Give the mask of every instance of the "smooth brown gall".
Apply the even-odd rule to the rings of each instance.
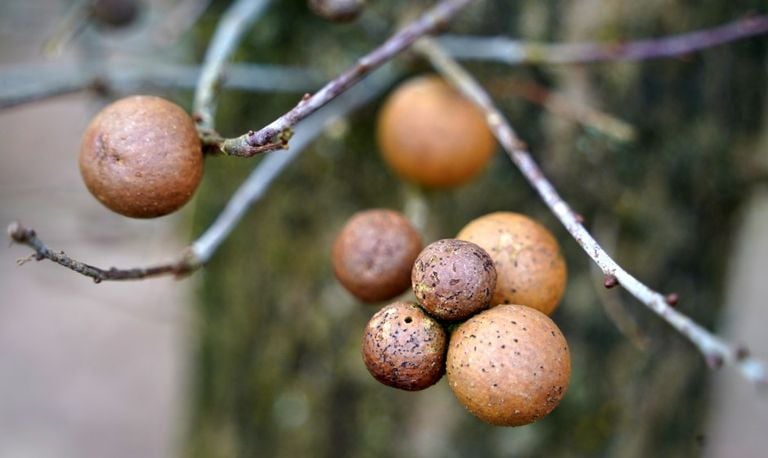
[[[549,414],[559,403],[565,394],[569,384],[571,369],[570,354],[565,338],[555,323],[546,315],[532,308],[519,305],[502,305],[487,310],[471,318],[457,328],[451,336],[446,361],[446,372],[448,383],[460,403],[476,416],[487,423],[500,426],[518,426],[531,423]]]
[[[342,285],[353,295],[364,302],[377,302],[391,299],[400,294],[411,286],[410,278],[412,266],[422,247],[421,236],[403,215],[396,211],[384,209],[373,209],[359,212],[351,217],[336,237],[332,250],[332,262],[335,275]]]
[[[427,187],[452,187],[466,183],[481,172],[487,165],[495,149],[495,141],[482,112],[443,80],[435,76],[421,76],[409,80],[399,86],[388,98],[379,115],[377,125],[377,137],[380,151],[388,165],[401,177]]]
[[[202,177],[204,161],[199,138],[193,121],[183,109],[173,103],[161,98],[152,96],[131,96],[117,101],[107,106],[94,117],[83,136],[79,156],[79,165],[82,177],[88,190],[103,204],[112,210],[123,215],[136,218],[150,218],[162,216],[177,210],[192,197]]]

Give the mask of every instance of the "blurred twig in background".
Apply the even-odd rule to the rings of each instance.
[[[526,63],[537,64],[570,64],[635,60],[642,60],[678,56],[742,39],[768,33],[768,16],[761,15],[748,17],[724,25],[683,34],[655,39],[601,43],[574,43],[548,44],[498,37],[442,36],[439,42],[453,58],[459,59],[496,61],[514,65]]]

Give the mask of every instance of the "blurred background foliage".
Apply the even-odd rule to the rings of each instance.
[[[225,243],[200,278],[186,453],[190,456],[442,456],[689,456],[701,454],[708,408],[706,364],[690,344],[620,290],[603,291],[602,279],[501,151],[481,177],[462,187],[444,191],[413,190],[389,171],[377,152],[374,129],[380,99],[336,124],[293,163]],[[734,219],[752,184],[766,179],[766,164],[759,162],[758,140],[766,106],[766,39],[750,39],[674,59],[575,66],[467,64],[471,71],[486,85],[559,190],[618,261],[650,286],[680,293],[682,310],[710,329],[716,328]],[[553,317],[568,338],[573,358],[573,376],[568,395],[552,415],[528,427],[498,428],[482,424],[455,402],[444,380],[424,392],[405,393],[380,385],[367,373],[358,352],[364,324],[379,307],[358,303],[336,284],[329,261],[330,244],[341,225],[353,212],[377,206],[402,210],[415,192],[428,202],[425,242],[452,236],[471,219],[498,209],[521,212],[542,220],[559,238],[571,272],[565,299]],[[565,1],[478,1],[449,26],[451,32],[518,37],[548,41],[625,40],[679,33],[731,21],[766,6],[760,1],[698,2],[683,0],[565,2]],[[433,2],[397,0],[372,2],[358,22],[337,26],[311,15],[303,0],[275,1],[235,55],[239,61],[288,64],[316,69],[330,79],[388,36],[404,16]],[[617,116],[636,128],[636,140],[620,141],[555,115],[510,93],[508,85],[532,81],[572,100]],[[221,97],[217,126],[227,136],[262,126],[294,105],[299,95],[248,94],[230,90]],[[209,157],[193,217],[196,234],[206,228],[256,162]],[[219,17],[229,1],[216,1],[196,26],[193,40],[201,59]],[[428,65],[411,54],[398,58],[404,77],[428,71]]]

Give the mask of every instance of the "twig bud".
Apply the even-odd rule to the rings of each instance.
[[[676,293],[669,293],[665,298],[665,302],[669,305],[673,307],[677,305],[679,301],[679,295]]]
[[[615,287],[619,285],[619,282],[615,275],[606,275],[604,279],[604,286],[606,289],[610,289]]]
[[[737,360],[743,360],[749,357],[750,353],[749,349],[743,346],[739,346],[736,350],[736,356]]]

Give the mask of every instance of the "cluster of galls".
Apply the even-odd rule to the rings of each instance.
[[[570,378],[570,355],[564,336],[549,316],[562,298],[566,280],[566,267],[556,240],[543,226],[523,215],[506,212],[488,214],[467,224],[454,239],[439,240],[421,250],[421,237],[403,216],[391,210],[369,210],[358,213],[350,219],[337,238],[332,252],[334,270],[339,280],[353,295],[368,303],[393,299],[412,287],[416,302],[400,301],[389,304],[374,315],[366,327],[362,347],[363,360],[371,375],[383,384],[406,390],[421,390],[434,384],[445,375],[457,399],[478,418],[495,425],[516,426],[530,423],[553,411],[564,395]],[[421,76],[406,81],[388,97],[380,113],[377,126],[379,148],[386,163],[402,178],[425,187],[440,188],[462,185],[476,176],[486,167],[496,146],[483,113],[437,76]]]
[[[366,302],[390,301],[411,286],[418,302],[393,302],[374,315],[366,327],[362,356],[370,373],[383,384],[407,390],[421,390],[434,384],[445,374],[456,397],[476,416],[495,425],[523,425],[534,421],[554,410],[565,393],[570,375],[570,354],[562,333],[547,315],[558,305],[564,291],[566,270],[557,242],[545,228],[521,214],[493,213],[471,222],[453,239],[440,240],[422,249],[421,236],[401,214],[388,210],[369,210],[355,215],[342,230],[333,247],[334,271],[341,282],[352,294]],[[112,210],[127,216],[142,218],[157,217],[177,210],[191,198],[203,175],[203,155],[195,123],[184,110],[163,98],[133,95],[107,106],[94,118],[84,134],[79,160],[84,183],[97,199]],[[386,161],[400,175],[419,184],[436,187],[455,186],[475,177],[486,165],[495,147],[481,113],[438,78],[421,76],[404,84],[386,101],[379,120],[379,142]]]
[[[419,235],[403,216],[391,210],[369,210],[353,215],[336,238],[332,255],[334,270],[339,280],[354,295],[367,303],[389,300],[412,288],[417,302],[397,301],[385,306],[372,317],[366,327],[362,345],[363,360],[370,373],[381,383],[411,392],[429,387],[446,375],[449,385],[460,402],[480,419],[495,425],[515,426],[531,423],[552,411],[565,394],[570,376],[570,355],[564,336],[547,314],[552,312],[559,302],[565,287],[566,269],[556,241],[544,227],[523,215],[512,213],[493,213],[472,221],[453,239],[438,240],[422,250]]]

